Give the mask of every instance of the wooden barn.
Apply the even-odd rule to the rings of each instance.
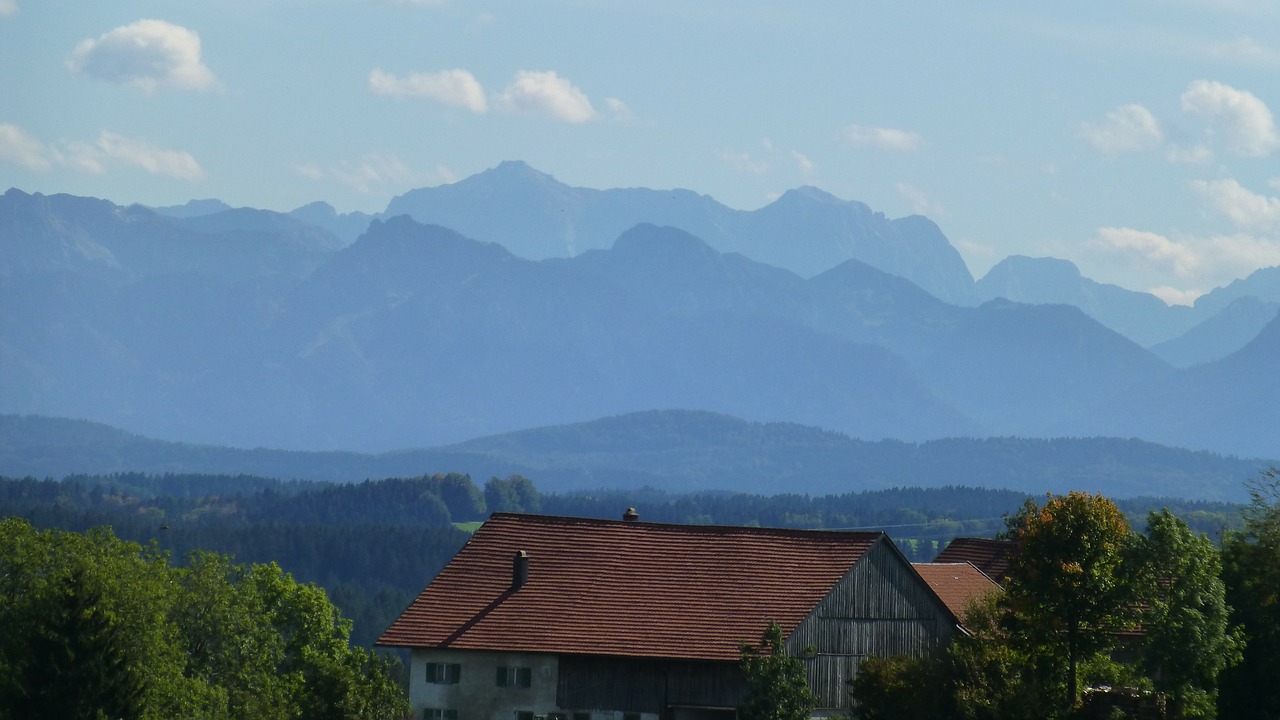
[[[958,619],[884,534],[647,523],[632,519],[621,521],[495,513],[379,639],[379,645],[412,649],[410,695],[416,717],[430,720],[712,720],[732,718],[745,690],[739,664],[742,644],[756,644],[771,621],[781,625],[790,651],[816,650],[805,660],[810,685],[820,698],[818,716],[844,714],[849,708],[848,682],[868,655],[923,655],[938,651],[958,629]]]

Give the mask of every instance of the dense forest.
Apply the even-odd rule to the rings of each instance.
[[[109,525],[118,537],[168,552],[177,564],[195,550],[230,554],[242,563],[276,562],[299,581],[317,583],[353,623],[352,642],[368,647],[469,537],[468,531],[493,511],[535,512],[570,516],[618,518],[626,507],[637,507],[643,521],[887,531],[912,560],[929,560],[954,536],[993,536],[1028,497],[1021,492],[963,487],[905,488],[821,496],[786,494],[772,496],[715,492],[677,494],[651,489],[558,493],[540,493],[532,481],[521,476],[493,477],[480,486],[463,474],[436,474],[344,484],[290,481],[248,476],[122,473],[106,475],[75,475],[63,480],[0,477],[0,516],[19,516],[39,527],[79,531]],[[1168,507],[1197,530],[1215,538],[1240,525],[1240,505],[1155,498],[1121,500],[1120,509],[1136,520],[1152,509]]]

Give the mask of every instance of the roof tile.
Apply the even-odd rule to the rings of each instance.
[[[494,514],[378,640],[379,645],[730,660],[739,658],[741,642],[755,642],[769,621],[778,622],[788,634],[883,534],[870,532],[837,532],[715,526],[696,526],[498,513]],[[529,581],[512,591],[512,559],[521,549],[529,554]]]

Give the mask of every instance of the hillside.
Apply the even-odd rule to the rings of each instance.
[[[822,494],[858,492],[905,486],[936,488],[958,485],[1015,491],[1034,495],[1078,489],[1103,492],[1116,497],[1156,496],[1239,501],[1245,497],[1242,483],[1276,461],[1231,458],[1129,440],[1098,438],[1041,440],[1009,438],[940,440],[916,444],[893,441],[868,442],[812,427],[781,423],[753,423],[722,415],[688,411],[652,411],[481,438],[449,446],[376,454],[252,450],[162,442],[88,422],[0,415],[0,475],[62,478],[69,475],[128,472],[224,475],[341,482],[418,475],[425,471],[465,473],[478,479],[516,474],[534,479],[545,492],[649,487],[664,492],[719,491]]]

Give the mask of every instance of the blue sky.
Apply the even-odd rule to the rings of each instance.
[[[991,2],[490,2],[379,0],[66,1],[0,0],[0,186],[161,205],[214,196],[233,205],[288,210],[321,199],[341,210],[380,211],[391,197],[413,188],[451,182],[514,158],[578,187],[686,187],[741,209],[755,209],[790,188],[811,184],[896,217],[920,212],[937,221],[978,277],[1007,254],[1070,258],[1089,277],[1183,302],[1257,268],[1280,264],[1280,6],[1272,0],[1169,0],[1060,3]]]

